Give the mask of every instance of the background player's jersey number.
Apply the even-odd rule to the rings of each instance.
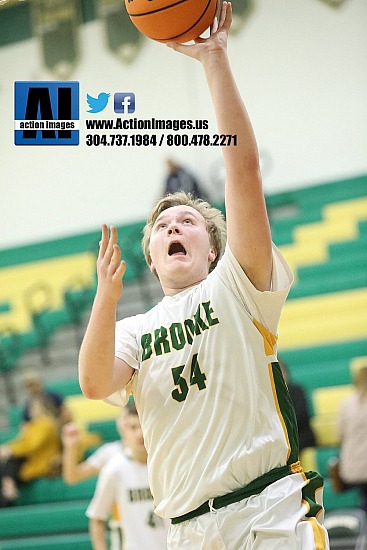
[[[181,402],[185,400],[189,391],[189,386],[197,385],[198,389],[201,390],[206,389],[206,376],[201,370],[197,358],[197,354],[194,354],[192,359],[190,372],[190,376],[189,385],[185,378],[181,376],[183,370],[185,365],[181,365],[177,367],[171,369],[173,380],[176,387],[171,393],[172,396],[176,401]]]

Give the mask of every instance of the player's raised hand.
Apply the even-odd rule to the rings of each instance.
[[[121,253],[119,245],[117,244],[118,238],[117,229],[112,225],[109,233],[107,225],[102,224],[102,234],[97,262],[97,272],[98,282],[97,293],[102,296],[104,300],[110,300],[117,303],[121,295],[123,288],[123,284],[122,280],[126,269],[126,263],[121,260]]]
[[[226,51],[228,34],[232,21],[232,7],[230,2],[224,1],[222,4],[219,19],[215,18],[210,30],[210,36],[207,38],[198,38],[194,40],[194,44],[181,44],[174,42],[168,42],[166,45],[174,50],[203,62],[206,56],[210,55],[214,52]]]
[[[74,423],[71,422],[64,425],[61,433],[63,446],[66,447],[71,448],[80,443],[81,441],[81,435],[78,426]]]

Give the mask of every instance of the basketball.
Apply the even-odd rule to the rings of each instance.
[[[194,39],[201,35],[212,23],[215,17],[218,5],[218,0],[125,0],[126,9],[131,20],[136,27],[146,36],[154,40],[161,42],[173,41],[183,43]]]

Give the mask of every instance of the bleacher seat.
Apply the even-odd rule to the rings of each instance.
[[[1,547],[1,539],[5,538],[18,537],[48,535],[52,535],[56,533],[85,532],[88,530],[88,522],[85,513],[89,500],[72,501],[57,503],[50,503],[34,504],[31,506],[19,506],[1,509],[1,520],[0,549]]]
[[[336,342],[363,339],[367,338],[367,288],[309,297],[286,302],[279,326],[279,344],[283,349],[298,348],[326,344],[331,345]]]
[[[354,508],[359,507],[360,499],[359,491],[355,488],[349,490],[342,493],[334,493],[329,477],[324,480],[324,507],[327,512],[344,508]]]
[[[311,420],[312,427],[316,435],[317,441],[320,446],[335,446],[340,444],[340,439],[337,430],[337,422],[338,414],[342,401],[352,393],[353,389],[352,385],[338,386],[332,386],[314,389],[312,396],[313,402],[314,415]]]
[[[116,423],[115,419],[112,420],[88,421],[87,428],[89,432],[98,433],[101,437],[104,442],[109,442],[119,440],[120,436],[117,430]]]
[[[16,506],[29,506],[35,504],[60,503],[75,501],[82,501],[90,499],[93,495],[96,483],[96,478],[90,478],[74,485],[67,485],[59,476],[51,479],[43,478],[35,480],[23,486],[16,502]]]
[[[79,550],[92,550],[89,533],[77,533],[61,535],[45,535],[38,537],[18,537],[15,539],[10,539],[0,540],[0,549],[3,550]]]
[[[100,421],[108,421],[116,419],[120,412],[120,408],[112,406],[100,400],[90,400],[82,395],[74,395],[66,398],[65,403],[68,408],[71,412],[72,417],[77,424],[81,427],[86,428],[90,423]]]
[[[367,516],[364,510],[357,508],[348,508],[333,511],[325,515],[325,526],[328,531],[330,543],[330,550],[367,550]]]

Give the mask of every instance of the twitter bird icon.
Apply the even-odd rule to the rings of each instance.
[[[87,101],[88,105],[91,109],[86,112],[93,113],[98,113],[105,109],[107,105],[110,95],[109,93],[101,92],[98,96],[97,98],[93,97],[88,94],[87,95]]]

